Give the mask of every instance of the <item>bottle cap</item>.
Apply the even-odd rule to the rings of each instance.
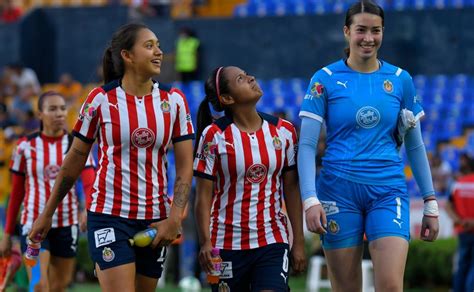
[[[212,256],[219,256],[220,252],[221,251],[217,248],[212,248],[211,253]]]

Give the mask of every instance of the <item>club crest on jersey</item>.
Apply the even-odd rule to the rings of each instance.
[[[48,180],[52,180],[56,179],[57,176],[60,170],[60,167],[57,165],[49,165],[44,168],[44,178]]]
[[[339,232],[340,228],[337,222],[336,221],[331,219],[328,224],[328,228],[330,233],[335,234],[337,234]]]
[[[384,91],[388,93],[392,93],[393,91],[393,85],[391,81],[387,79],[387,80],[384,81],[383,84]]]
[[[246,173],[246,179],[251,183],[259,183],[263,181],[267,175],[267,169],[265,165],[261,164],[252,164],[248,169]]]
[[[165,113],[169,113],[171,108],[169,103],[165,100],[161,103],[161,107],[160,105],[162,111]]]
[[[102,256],[104,261],[106,262],[110,262],[114,260],[115,256],[115,255],[114,251],[110,248],[109,247],[105,247],[102,252]]]
[[[281,150],[282,146],[282,143],[278,136],[274,136],[276,137],[273,137],[273,146],[274,146],[276,150]]]
[[[316,82],[312,85],[311,90],[311,94],[315,97],[319,97],[323,94],[324,88],[324,86],[318,82]]]
[[[363,128],[368,129],[375,127],[379,122],[381,117],[379,112],[376,108],[369,106],[365,106],[358,110],[357,114],[356,115],[356,120],[358,125]]]
[[[97,112],[96,108],[89,103],[86,103],[84,106],[82,111],[80,115],[81,120],[83,120],[84,117],[86,117],[89,119],[91,119],[95,117],[97,113]]]
[[[152,130],[151,130],[147,128],[137,128],[132,132],[131,139],[133,145],[138,148],[147,148],[151,146],[155,141],[155,135]]]

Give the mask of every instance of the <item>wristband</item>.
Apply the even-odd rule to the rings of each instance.
[[[440,215],[439,214],[438,204],[436,200],[437,199],[429,199],[424,201],[424,208],[423,215],[426,216],[436,218]]]
[[[317,205],[321,205],[320,201],[315,197],[311,197],[307,199],[306,199],[303,204],[304,206],[304,211],[306,211],[310,208]]]

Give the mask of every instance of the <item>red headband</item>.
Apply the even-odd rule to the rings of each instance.
[[[217,97],[220,103],[222,104],[221,95],[220,97],[219,82],[219,77],[221,70],[225,67],[219,67],[219,68],[216,74],[216,81],[215,79],[216,89]]]

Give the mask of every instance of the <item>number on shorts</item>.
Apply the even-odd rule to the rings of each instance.
[[[283,256],[283,263],[282,268],[285,273],[289,272],[288,271],[289,266],[288,253],[288,249],[285,249],[285,252]]]
[[[401,201],[400,197],[396,197],[395,199],[397,204],[397,217],[395,218],[400,219],[401,219]]]
[[[160,256],[157,260],[157,262],[164,262],[165,260],[166,248],[168,247],[162,247],[161,251]]]
[[[78,227],[77,225],[71,225],[71,234],[72,240],[71,249],[76,250],[76,248],[78,240],[78,236],[79,232]]]

